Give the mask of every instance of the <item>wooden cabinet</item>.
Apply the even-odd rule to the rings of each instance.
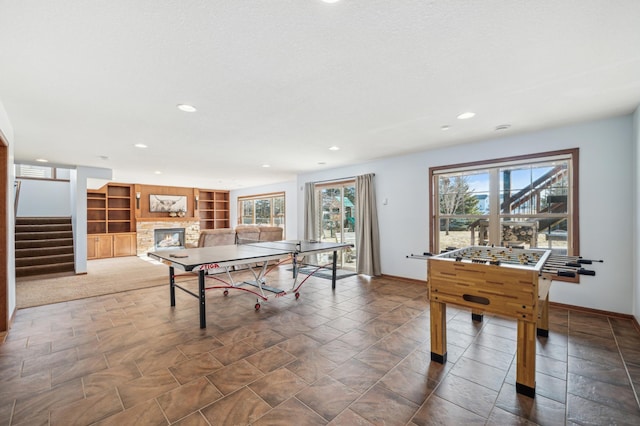
[[[229,191],[209,190],[200,189],[199,192],[198,206],[200,225],[200,229],[210,229],[229,228]]]
[[[113,240],[111,235],[103,234],[90,234],[87,238],[87,259],[91,259],[106,258],[113,257]]]
[[[137,246],[136,237],[136,233],[123,233],[119,234],[112,234],[113,238],[113,256],[115,257],[136,255],[136,244]]]
[[[89,234],[87,240],[87,259],[94,259],[127,256],[131,256],[136,254],[136,233],[119,233],[117,234]]]
[[[110,183],[97,190],[87,191],[87,258],[92,259],[136,255],[136,250],[133,187],[129,184]]]

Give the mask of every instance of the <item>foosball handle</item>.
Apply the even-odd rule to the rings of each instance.
[[[583,275],[595,276],[596,275],[595,271],[591,270],[587,270],[582,268],[578,270],[578,274]]]
[[[574,277],[576,276],[575,272],[571,271],[569,271],[559,270],[557,273],[558,276],[570,277]]]
[[[594,262],[602,263],[605,261],[601,260],[600,260],[583,259],[581,257],[577,259],[577,262],[581,264],[591,264]]]

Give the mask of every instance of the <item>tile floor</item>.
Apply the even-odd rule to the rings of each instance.
[[[544,425],[607,424],[640,424],[640,411],[637,392],[640,388],[640,335],[629,320],[552,308],[549,338],[538,338],[537,395],[535,400],[515,393],[515,321],[486,315],[483,323],[472,322],[468,311],[448,307],[448,361],[444,366],[430,361],[429,336],[429,312],[425,285],[384,278],[351,277],[339,281],[333,293],[328,280],[313,277],[303,285],[299,301],[287,296],[264,303],[259,311],[254,310],[255,297],[236,290],[225,298],[219,289],[207,292],[207,329],[199,330],[197,300],[178,290],[176,308],[170,308],[168,286],[158,287],[33,308],[18,310],[13,327],[0,345],[0,425],[248,425],[321,425],[540,424]],[[281,268],[279,281],[291,274]]]

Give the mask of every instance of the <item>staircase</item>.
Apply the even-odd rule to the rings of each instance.
[[[16,277],[22,277],[63,272],[71,272],[75,270],[72,226],[70,217],[17,217],[15,228],[15,261]]]

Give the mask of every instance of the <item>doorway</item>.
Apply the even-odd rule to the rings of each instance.
[[[355,234],[356,212],[355,206],[356,202],[355,180],[345,181],[316,185],[316,204],[318,208],[318,212],[320,235],[320,241],[353,244],[351,248],[341,251],[337,263],[337,268],[356,271],[356,239]],[[320,255],[320,262],[329,263],[331,254]]]

